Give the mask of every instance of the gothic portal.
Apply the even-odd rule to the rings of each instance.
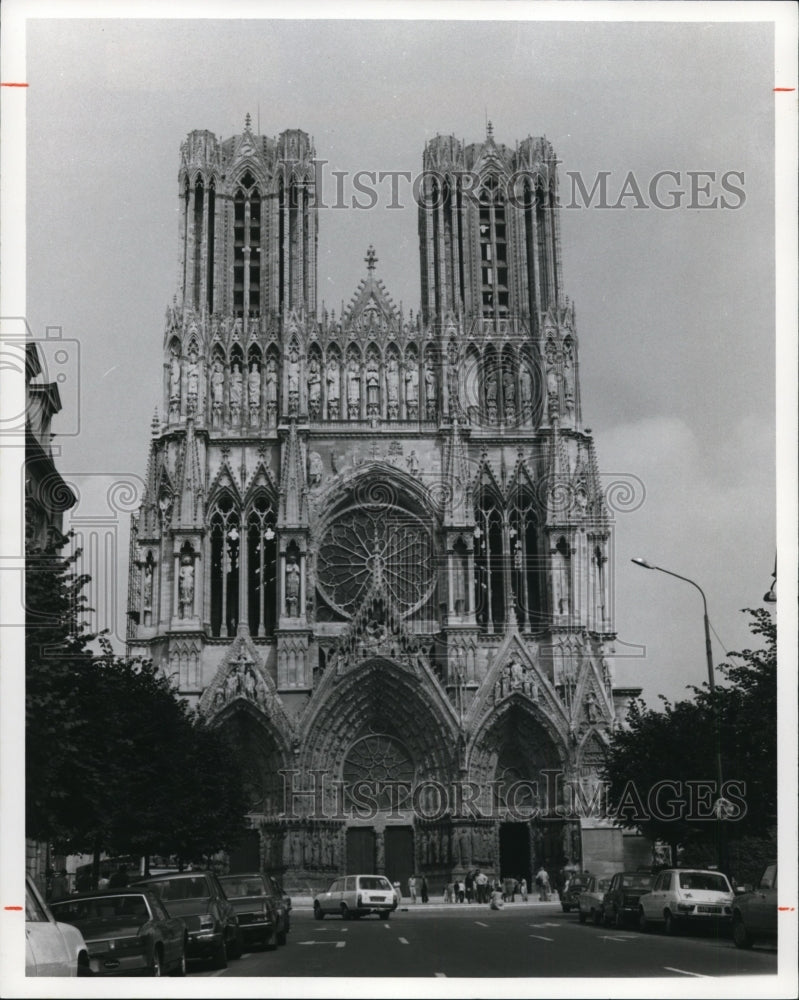
[[[529,880],[537,866],[587,865],[580,810],[556,814],[571,782],[591,791],[617,709],[633,692],[612,686],[611,517],[600,485],[593,441],[582,421],[575,313],[562,288],[555,153],[546,139],[525,139],[512,149],[487,139],[465,147],[453,137],[436,137],[424,150],[425,181],[419,210],[422,310],[403,315],[378,277],[375,250],[367,251],[364,276],[341,316],[317,306],[317,219],[313,146],[304,131],[287,130],[276,139],[254,134],[248,118],[243,134],[221,141],[208,131],[193,131],[180,148],[180,255],[179,290],[167,311],[163,351],[163,417],[154,416],[145,498],[132,523],[129,650],[149,656],[214,723],[228,728],[245,750],[252,825],[259,832],[263,867],[282,873],[286,886],[319,886],[341,871],[379,871],[404,882],[412,872],[426,875],[432,889],[473,868]]]

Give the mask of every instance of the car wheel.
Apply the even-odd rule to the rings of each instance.
[[[319,903],[315,901],[314,906],[314,915],[315,919],[320,920],[324,919],[325,915]]]
[[[179,961],[172,974],[174,977],[185,977],[187,974],[187,966],[186,951],[188,944],[187,940],[184,939],[182,951]]]
[[[342,920],[349,920],[351,915],[349,909],[345,903],[342,903],[340,908],[341,910],[341,916]]]
[[[388,920],[392,911],[381,911],[379,914],[380,919],[383,920]]]
[[[585,924],[587,919],[587,914],[579,908],[578,913],[579,922],[582,924]]]
[[[747,949],[751,948],[754,942],[751,936],[747,930],[743,920],[739,914],[736,914],[733,921],[732,932],[733,939],[735,946],[741,949]]]
[[[162,962],[160,950],[157,947],[154,951],[149,974],[153,977],[161,977],[162,973]]]
[[[607,910],[603,910],[602,919],[602,923],[604,927],[611,927],[611,914]]]
[[[593,909],[592,912],[592,921],[595,926],[599,926],[603,923],[602,912],[600,909]]]
[[[227,950],[225,941],[223,939],[216,948],[212,960],[212,969],[223,969],[227,968],[228,962]]]
[[[623,929],[624,925],[624,920],[623,911],[617,910],[614,917],[614,927],[617,929]]]
[[[639,908],[639,913],[638,922],[639,930],[646,933],[649,929],[649,924],[645,915],[643,908]]]
[[[666,910],[664,917],[664,928],[666,935],[672,936],[677,934],[678,928],[676,920],[669,910]]]
[[[286,945],[287,941],[287,930],[285,928],[277,932],[276,937],[277,944],[280,946]]]
[[[239,928],[236,928],[231,944],[228,947],[228,953],[231,959],[239,959],[243,953],[243,945]]]

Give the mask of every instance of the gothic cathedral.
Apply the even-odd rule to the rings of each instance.
[[[180,264],[177,294],[167,311],[163,347],[163,411],[154,417],[144,500],[132,524],[128,651],[151,658],[213,723],[227,728],[244,750],[257,864],[282,875],[286,887],[320,887],[341,872],[383,872],[404,885],[410,873],[424,874],[433,890],[472,869],[529,880],[538,866],[612,868],[620,859],[620,831],[582,807],[595,793],[604,744],[632,690],[613,687],[612,518],[600,485],[592,433],[583,427],[574,310],[562,287],[555,153],[546,138],[527,138],[510,148],[488,136],[471,146],[442,135],[425,145],[419,203],[421,311],[402,313],[377,275],[377,255],[368,248],[363,278],[340,316],[317,304],[317,213],[314,147],[304,131],[286,130],[275,139],[253,133],[248,115],[244,133],[222,141],[208,131],[192,131],[179,150]]]

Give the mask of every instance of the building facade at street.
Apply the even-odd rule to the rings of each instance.
[[[353,299],[339,316],[317,302],[317,225],[314,150],[306,133],[289,129],[275,139],[253,133],[248,119],[243,133],[222,141],[208,131],[192,131],[179,152],[180,268],[177,294],[167,310],[163,347],[163,410],[153,420],[145,497],[131,530],[129,651],[154,658],[183,694],[244,746],[260,864],[283,875],[286,887],[320,885],[342,871],[379,871],[403,882],[415,870],[437,886],[473,868],[530,879],[537,867],[619,860],[619,832],[556,806],[568,805],[578,784],[590,799],[608,735],[633,692],[613,685],[612,517],[602,490],[592,434],[583,424],[575,311],[562,286],[555,153],[546,139],[529,138],[505,147],[491,135],[470,146],[440,135],[424,148],[419,220],[422,309],[404,314],[392,301],[370,246]]]

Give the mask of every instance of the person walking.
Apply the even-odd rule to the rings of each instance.
[[[411,875],[408,880],[408,888],[411,901],[414,905],[417,901],[416,890],[416,879],[414,875]]]
[[[428,887],[426,877],[422,874],[421,879],[420,888],[421,900],[424,905],[428,902]]]
[[[523,902],[528,902],[528,889],[527,882],[526,878],[521,878],[519,885],[519,889],[521,897]]]
[[[542,865],[536,875],[536,883],[539,888],[539,901],[549,901],[550,884],[549,880],[549,876],[542,863]]]
[[[465,881],[465,895],[467,903],[471,904],[474,894],[474,876],[471,870],[466,874]]]
[[[476,882],[477,896],[477,903],[483,903],[488,902],[488,877],[482,872],[478,870],[475,881]]]

